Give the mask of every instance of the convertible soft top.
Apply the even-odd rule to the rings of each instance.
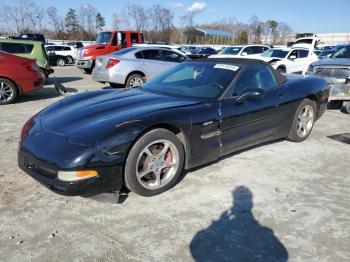
[[[191,62],[195,62],[197,61],[202,62],[221,63],[237,65],[242,66],[247,66],[255,64],[263,64],[269,66],[274,74],[276,79],[279,84],[281,84],[286,81],[287,77],[278,72],[273,68],[272,68],[270,64],[264,61],[256,59],[240,58],[201,58],[203,59],[191,60]]]

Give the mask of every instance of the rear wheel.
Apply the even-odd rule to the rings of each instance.
[[[141,86],[146,82],[144,77],[142,75],[138,74],[133,74],[129,76],[126,82],[126,87],[134,87]]]
[[[345,104],[344,102],[343,108],[342,106],[341,111],[345,113],[350,114],[350,102],[346,102]]]
[[[9,104],[13,102],[16,99],[17,95],[17,89],[14,83],[9,80],[4,78],[0,78],[0,105]]]
[[[287,139],[294,142],[301,142],[305,140],[310,134],[314,125],[314,123],[316,119],[316,105],[315,101],[308,99],[304,99],[301,103],[296,111],[293,121],[292,127],[290,131],[290,134]]]
[[[159,194],[171,188],[176,182],[182,172],[184,164],[184,151],[183,146],[175,134],[165,129],[154,129],[141,137],[133,146],[127,158],[125,168],[125,183],[128,189],[142,196],[151,196]]]
[[[71,56],[68,56],[67,59],[68,59],[68,63],[71,64],[75,61],[74,60]]]

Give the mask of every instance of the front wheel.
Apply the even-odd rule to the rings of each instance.
[[[182,172],[184,164],[184,149],[182,144],[176,136],[175,134],[165,129],[154,129],[142,136],[133,146],[126,160],[125,171],[124,175],[126,187],[135,193],[144,196],[151,196],[159,194],[171,188],[176,182]]]
[[[310,134],[314,125],[314,123],[316,119],[316,105],[315,101],[308,99],[304,99],[299,106],[295,113],[292,125],[289,136],[288,135],[287,139],[293,142],[301,142],[305,140]]]
[[[65,62],[64,59],[60,58],[57,60],[57,66],[61,67],[65,66]]]
[[[14,83],[9,80],[4,78],[0,78],[0,105],[9,104],[13,102],[16,99],[17,95],[17,89]]]

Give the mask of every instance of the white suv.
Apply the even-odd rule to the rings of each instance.
[[[66,45],[47,45],[49,46],[45,46],[47,53],[51,52],[55,52],[58,55],[66,56],[68,58],[69,62],[69,63],[73,63],[75,59],[76,61],[77,55],[77,49],[74,48],[74,47]]]

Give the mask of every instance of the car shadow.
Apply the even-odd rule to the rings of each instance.
[[[44,87],[43,89],[30,93],[19,96],[14,103],[14,104],[32,101],[42,100],[46,99],[50,99],[55,98],[60,96],[64,97],[62,95],[58,93],[54,87]],[[74,88],[66,88],[68,93],[76,93],[78,90]]]
[[[55,76],[53,77],[48,78],[47,83],[48,84],[55,84],[55,82],[54,77],[56,78],[59,83],[65,83],[72,82],[84,79],[81,77],[63,77]]]
[[[181,182],[187,175],[188,174],[209,166],[224,160],[240,154],[266,145],[278,143],[286,140],[282,138],[283,139],[280,139],[269,141],[252,146],[236,151],[220,157],[212,162],[206,163],[196,167],[188,169],[185,169],[180,177],[176,183],[175,186]]]
[[[344,134],[340,134],[328,136],[327,137],[334,140],[347,144],[350,144],[350,133],[342,133]]]
[[[209,227],[198,232],[193,238],[190,244],[190,249],[193,259],[198,262],[211,261],[278,261],[282,262],[287,261],[289,256],[287,250],[275,235],[273,230],[260,224],[255,218],[252,212],[253,204],[253,194],[246,186],[239,186],[232,192],[233,200],[233,206],[228,210],[222,213],[218,220],[213,221]]]

